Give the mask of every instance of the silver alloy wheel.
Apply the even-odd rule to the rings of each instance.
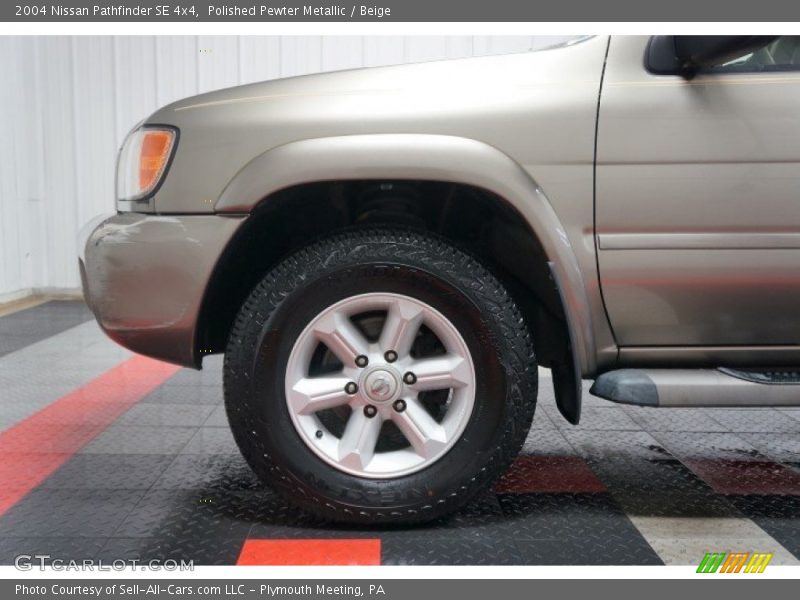
[[[293,423],[304,442],[325,462],[346,473],[366,478],[386,478],[402,476],[421,470],[440,459],[459,439],[471,417],[475,399],[475,372],[469,349],[455,326],[435,308],[410,296],[385,293],[368,293],[347,298],[327,308],[309,323],[294,344],[287,365],[285,385],[287,404]],[[370,341],[353,321],[353,317],[378,311],[386,315],[381,330],[375,341]],[[412,348],[423,325],[426,332],[435,336],[443,351],[435,356],[412,356]],[[311,375],[311,366],[321,344],[341,363],[341,369],[320,375]],[[437,421],[421,400],[421,394],[447,389],[444,414]],[[404,447],[380,452],[381,437],[386,435],[385,421],[391,421],[408,443]],[[348,406],[349,412],[340,435],[330,430],[320,417],[326,411]]]

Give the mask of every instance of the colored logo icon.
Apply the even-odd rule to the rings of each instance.
[[[699,573],[763,573],[773,556],[773,553],[706,553],[695,572]]]

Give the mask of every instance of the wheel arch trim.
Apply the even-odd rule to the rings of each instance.
[[[577,373],[590,376],[596,368],[596,352],[589,299],[576,256],[562,224],[542,189],[520,164],[493,146],[473,139],[453,136],[424,134],[367,134],[307,139],[284,144],[258,155],[240,170],[224,189],[214,205],[217,213],[248,213],[274,193],[302,184],[327,181],[405,179],[453,182],[484,189],[503,199],[518,212],[542,246],[555,273],[569,327]]]

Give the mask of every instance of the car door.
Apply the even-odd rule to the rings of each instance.
[[[800,37],[781,37],[766,47],[689,78],[649,73],[645,65],[646,37],[614,37],[610,44],[599,106],[596,175],[596,234],[600,280],[606,308],[619,347],[704,346],[788,346],[800,344]]]

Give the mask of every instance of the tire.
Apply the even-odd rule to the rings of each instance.
[[[493,483],[516,457],[532,422],[537,392],[537,369],[529,330],[512,298],[498,280],[474,258],[429,233],[372,229],[347,231],[314,244],[285,259],[258,284],[241,308],[230,334],[224,362],[225,405],[229,423],[242,454],[260,479],[301,509],[328,520],[361,524],[413,523],[431,520],[455,511]],[[359,387],[342,406],[342,392],[313,394],[305,391],[312,371],[325,379],[324,387],[351,380]],[[413,330],[388,319],[392,313],[411,315],[405,323],[423,324],[415,336],[398,333],[390,343],[380,336]],[[358,349],[370,342],[368,366],[359,368]],[[392,364],[384,346],[407,347]],[[322,397],[341,404],[314,413]],[[419,369],[415,385],[402,369]],[[358,344],[342,345],[341,339],[358,339]],[[451,387],[431,392],[442,381]],[[355,322],[361,338],[350,333]],[[352,317],[360,306],[370,310]],[[387,307],[383,317],[374,307]]]

